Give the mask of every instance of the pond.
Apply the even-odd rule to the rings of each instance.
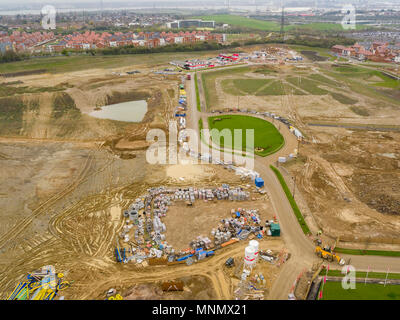
[[[119,121],[130,122],[138,122],[142,121],[147,111],[147,102],[144,100],[140,100],[136,101],[132,101],[110,105],[105,106],[101,107],[101,110],[97,110],[88,114],[91,116],[102,119],[107,119]]]

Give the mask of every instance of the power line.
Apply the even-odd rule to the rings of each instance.
[[[284,35],[284,7],[282,4],[282,8],[281,21],[281,25],[280,34],[282,37],[283,39]]]

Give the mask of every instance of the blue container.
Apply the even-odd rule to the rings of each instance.
[[[211,256],[212,256],[216,253],[213,251],[208,251],[207,253],[206,251],[206,256],[208,257]]]
[[[193,256],[193,254],[192,254],[185,256],[177,259],[177,261],[183,261],[187,259],[188,259],[188,258]]]
[[[260,188],[264,186],[264,180],[262,178],[258,177],[255,179],[255,185]]]

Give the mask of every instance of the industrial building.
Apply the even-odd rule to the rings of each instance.
[[[171,28],[175,29],[182,28],[215,28],[215,21],[204,21],[200,19],[194,19],[192,20],[176,20],[172,22],[169,22],[166,24],[167,28]]]

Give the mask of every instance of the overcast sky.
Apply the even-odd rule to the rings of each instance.
[[[0,0],[0,7],[15,7],[25,5],[31,7],[42,5],[57,5],[65,7],[72,6],[79,4],[100,4],[102,0]],[[104,6],[112,6],[113,3],[129,7],[130,6],[135,6],[135,4],[144,4],[151,5],[155,3],[165,3],[171,2],[175,4],[180,3],[191,3],[195,2],[200,5],[224,4],[226,0],[196,0],[198,1],[190,0],[103,0]],[[245,5],[252,4],[255,2],[259,5],[266,5],[272,2],[277,3],[283,2],[284,3],[296,3],[298,7],[308,1],[297,0],[230,0],[231,5]],[[356,4],[359,3],[363,4],[367,3],[372,4],[381,3],[392,4],[396,6],[400,5],[400,0],[312,0],[313,2],[328,3],[326,2],[335,3],[343,3],[343,2]]]

